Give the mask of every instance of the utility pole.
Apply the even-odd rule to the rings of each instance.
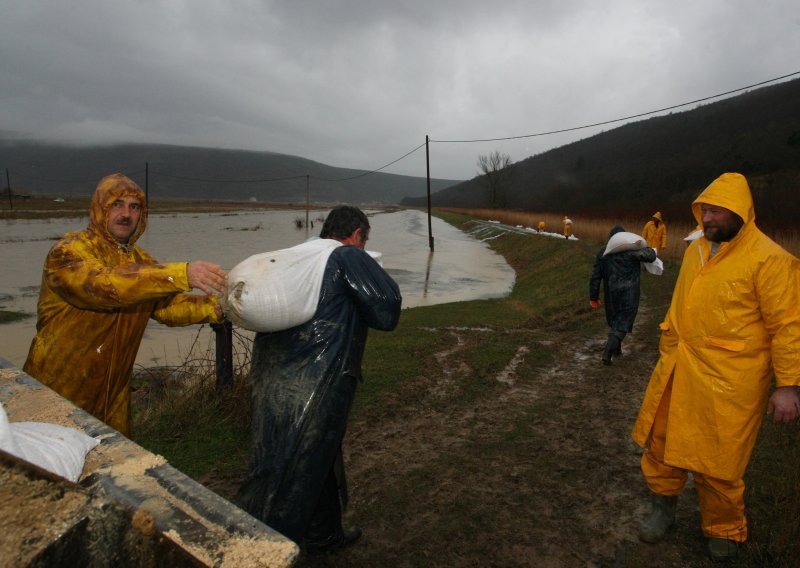
[[[306,187],[306,217],[305,221],[306,233],[308,236],[309,228],[309,218],[310,196],[310,174],[306,174],[306,178],[307,182]]]
[[[10,207],[10,209],[13,209],[12,192],[10,181],[9,171],[7,167],[5,170],[7,182],[8,196]]]
[[[432,253],[434,250],[434,238],[432,234],[431,207],[430,171],[429,146],[429,136],[426,134],[426,163],[427,185],[427,202],[428,220],[429,242],[429,248]]]

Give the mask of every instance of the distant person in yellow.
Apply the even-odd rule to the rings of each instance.
[[[640,528],[639,537],[646,542],[660,542],[675,519],[676,501],[691,471],[699,500],[703,532],[707,539],[707,550],[713,560],[730,560],[738,555],[738,543],[747,540],[743,478],[758,434],[764,410],[778,423],[794,422],[800,415],[800,262],[757,229],[752,196],[746,179],[738,173],[725,173],[709,185],[691,205],[694,216],[705,232],[686,249],[668,313],[661,325],[660,356],[651,377],[632,434],[638,445],[649,444],[640,465],[652,494],[652,513]],[[777,389],[769,397],[773,373]]]
[[[219,266],[203,261],[160,264],[135,243],[145,230],[147,223],[147,210],[144,193],[133,181],[121,174],[111,174],[100,181],[93,196],[88,229],[67,234],[52,247],[45,261],[38,305],[37,331],[23,369],[30,375],[126,436],[131,434],[129,385],[134,361],[149,318],[172,326],[222,321],[222,312],[213,294],[225,290],[226,274]],[[209,295],[185,294],[196,287]]]
[[[572,233],[572,221],[566,214],[562,220],[563,228],[563,234],[568,240]]]
[[[538,232],[542,233],[543,232],[545,231],[545,226],[546,228],[545,222],[544,220],[540,220],[538,224]]]
[[[656,212],[646,224],[643,229],[642,236],[646,241],[648,247],[655,249],[658,251],[664,250],[667,245],[667,231],[666,226],[663,221],[662,216],[660,212]]]

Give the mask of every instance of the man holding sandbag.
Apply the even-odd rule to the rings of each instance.
[[[603,364],[612,365],[612,357],[621,356],[621,344],[626,334],[632,332],[639,305],[641,264],[656,261],[656,252],[647,246],[643,239],[637,235],[625,232],[622,226],[616,225],[610,230],[609,241],[597,254],[589,284],[590,305],[594,308],[599,308],[600,283],[603,282],[606,319],[610,329],[602,357]]]
[[[282,331],[256,333],[254,342],[251,373],[254,446],[248,474],[236,499],[248,512],[296,542],[309,554],[325,554],[342,548],[360,538],[361,528],[342,526],[342,511],[348,502],[341,449],[348,417],[358,382],[362,381],[361,362],[369,328],[387,331],[394,329],[400,319],[401,297],[397,284],[364,249],[371,229],[366,215],[354,206],[339,206],[330,211],[319,237],[339,242],[327,258],[316,311],[309,321]]]

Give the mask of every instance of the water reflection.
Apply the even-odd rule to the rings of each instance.
[[[427,217],[423,212],[406,210],[392,213],[370,212],[371,231],[368,249],[382,253],[381,262],[401,288],[404,308],[502,296],[510,292],[515,275],[502,257],[492,252],[487,245],[434,218],[432,227],[437,249],[431,254],[428,245]],[[313,229],[295,221],[306,214],[294,211],[259,211],[234,214],[194,214],[150,215],[147,231],[138,243],[162,262],[202,259],[218,263],[228,269],[250,255],[295,245],[320,232],[321,222]],[[84,229],[89,218],[61,220],[0,221],[0,256],[5,267],[0,273],[0,308],[35,314],[43,260],[53,243],[66,232]],[[173,365],[181,362],[193,343],[214,348],[214,335],[208,327],[169,328],[152,321],[146,331],[137,359],[139,365]],[[35,328],[35,316],[23,321],[0,326],[0,356],[19,366],[23,365]],[[311,221],[319,221],[318,213],[312,213]]]

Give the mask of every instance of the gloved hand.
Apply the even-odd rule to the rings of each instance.
[[[590,300],[590,304],[592,308],[598,308],[600,305],[601,304],[599,300]]]

